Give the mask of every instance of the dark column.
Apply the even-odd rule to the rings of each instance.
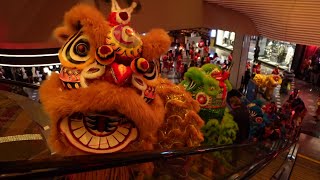
[[[296,75],[300,75],[300,66],[303,61],[304,53],[305,53],[306,45],[296,44],[295,52],[292,60],[291,70],[295,70],[294,71]]]

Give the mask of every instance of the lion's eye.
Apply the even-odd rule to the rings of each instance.
[[[75,49],[75,53],[79,55],[80,56],[86,56],[88,54],[89,48],[87,44],[83,42],[81,42],[77,44]]]
[[[155,63],[156,62],[149,62],[149,67],[144,75],[143,74],[144,78],[146,78],[148,80],[152,80],[157,78],[158,71],[157,66]]]

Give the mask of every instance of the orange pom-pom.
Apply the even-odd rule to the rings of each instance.
[[[138,58],[131,62],[131,66],[130,64],[132,70],[136,73],[142,74],[146,72],[148,71],[146,70],[148,70],[150,66],[148,61],[144,58]]]
[[[106,45],[102,45],[104,46],[101,46],[97,49],[96,54],[96,59],[100,64],[104,65],[108,65],[112,63],[115,59],[115,54],[113,50],[110,46]]]

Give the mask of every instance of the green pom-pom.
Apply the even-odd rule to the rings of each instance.
[[[207,75],[208,74],[211,73],[213,69],[218,68],[216,69],[221,70],[221,67],[213,64],[206,64],[202,66],[201,69],[205,71]]]

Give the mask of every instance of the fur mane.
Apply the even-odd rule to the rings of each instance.
[[[134,89],[127,87],[121,87],[105,82],[101,82],[93,84],[88,88],[82,88],[63,91],[64,88],[57,74],[53,73],[48,81],[47,79],[40,88],[40,98],[45,110],[51,118],[51,132],[55,132],[50,137],[52,141],[60,140],[57,126],[60,119],[77,112],[93,112],[112,111],[116,110],[120,113],[125,115],[133,121],[139,129],[139,134],[141,139],[144,140],[152,138],[157,130],[163,122],[165,111],[164,113],[163,103],[160,97],[158,95],[151,104],[147,104],[136,92]]]

